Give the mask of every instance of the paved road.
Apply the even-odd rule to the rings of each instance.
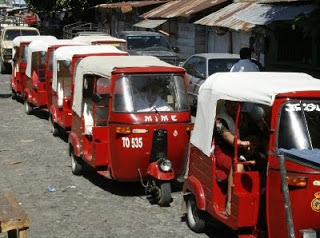
[[[208,230],[205,234],[194,234],[186,225],[181,207],[182,200],[181,187],[177,183],[173,197],[173,202],[170,207],[162,208],[156,205],[152,205],[144,194],[140,184],[122,183],[113,182],[97,175],[92,172],[82,177],[72,175],[67,153],[67,143],[60,138],[53,138],[48,120],[41,115],[26,115],[23,104],[11,99],[10,96],[9,75],[0,75],[0,192],[12,192],[30,217],[31,225],[26,237],[43,237],[47,238],[56,237],[87,237],[93,238],[98,237],[165,237],[181,237],[185,238],[192,237],[230,237],[230,234],[213,225]],[[48,187],[56,188],[57,192],[49,192]],[[0,234],[0,238],[7,236]]]

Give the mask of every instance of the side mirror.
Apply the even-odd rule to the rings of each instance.
[[[63,63],[64,67],[70,70],[71,62],[70,60],[64,60]]]
[[[180,51],[178,47],[172,47],[172,48],[175,53],[179,53]]]
[[[100,94],[96,93],[95,92],[92,96],[92,100],[96,103],[98,103],[102,100],[102,96]]]

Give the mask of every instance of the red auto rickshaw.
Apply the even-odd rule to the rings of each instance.
[[[117,56],[105,57],[96,57],[92,56],[81,60],[77,68],[74,89],[74,98],[72,108],[72,127],[69,137],[69,153],[71,157],[72,172],[76,175],[82,174],[83,162],[95,168],[97,172],[107,178],[119,181],[141,181],[147,193],[152,195],[153,201],[162,206],[168,206],[171,201],[171,181],[181,176],[184,172],[187,156],[190,132],[193,127],[191,120],[190,110],[187,100],[185,69],[171,65],[151,56],[135,56],[121,57]]]
[[[53,59],[53,54],[56,49],[63,46],[75,46],[84,45],[84,43],[77,43],[71,40],[49,40],[40,38],[33,41],[30,45],[27,68],[26,70],[27,74],[27,81],[24,95],[25,101],[26,110],[27,114],[31,114],[33,112],[33,108],[38,108],[41,110],[48,111],[48,109],[51,105],[52,91],[51,87],[52,83]]]
[[[105,45],[89,45],[85,46],[79,46],[75,47],[71,46],[66,46],[58,48],[55,52],[53,58],[53,71],[52,94],[52,103],[49,109],[49,117],[52,123],[53,133],[54,136],[58,136],[71,129],[72,108],[71,110],[73,97],[74,79],[74,73],[77,65],[82,58],[95,55],[104,56],[111,56],[116,55],[127,56],[127,53],[119,50],[113,46]]]
[[[19,98],[23,99],[24,97],[24,92],[26,81],[25,73],[26,69],[27,61],[27,53],[29,44],[34,40],[38,40],[43,39],[49,41],[51,41],[57,39],[53,36],[41,36],[37,35],[35,36],[22,36],[16,37],[13,41],[13,48],[12,73],[11,80],[12,98],[14,99]]]
[[[85,35],[81,36],[78,36],[73,38],[72,40],[76,42],[80,42],[93,45],[111,45],[122,51],[127,51],[127,44],[126,40],[110,36],[106,35]]]
[[[217,73],[209,77],[200,89],[195,124],[191,140],[188,172],[183,187],[184,198],[187,206],[187,223],[194,232],[204,232],[208,216],[220,222],[233,229],[239,237],[267,237],[271,238],[286,237],[315,237],[320,227],[320,89],[320,81],[304,73],[244,72],[240,73]],[[231,168],[229,173],[225,172],[220,162],[223,142],[219,136],[220,125],[216,120],[225,117],[226,111],[230,116],[230,103],[234,106],[233,143],[230,155]],[[250,141],[250,147],[244,150],[239,142],[245,140]],[[226,213],[227,201],[231,202],[231,213]],[[239,171],[240,166],[245,169]],[[228,125],[232,127],[229,120]]]

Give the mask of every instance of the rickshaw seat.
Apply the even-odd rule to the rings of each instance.
[[[63,107],[63,91],[61,83],[58,83],[57,92],[58,100],[57,104],[58,102],[58,107],[61,108]]]
[[[91,103],[91,99],[82,99],[84,100],[83,103],[84,104],[83,109],[83,114],[85,129],[84,133],[86,134],[84,135],[92,135],[93,120],[92,113]]]

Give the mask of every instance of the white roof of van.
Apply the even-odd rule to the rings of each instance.
[[[91,43],[97,41],[112,42],[121,42],[126,43],[126,40],[110,36],[106,35],[85,35],[81,36],[78,36],[73,38],[72,40],[76,42],[81,42],[89,44],[93,44]]]
[[[304,73],[261,72],[228,72],[226,73],[217,73],[210,76],[206,80],[201,86],[199,90],[198,103],[194,129],[191,138],[191,143],[197,147],[208,156],[210,155],[210,151],[214,124],[214,120],[216,116],[216,111],[217,101],[220,99],[244,102],[249,102],[271,106],[273,105],[276,95],[289,92],[306,91],[320,91],[320,80]]]

